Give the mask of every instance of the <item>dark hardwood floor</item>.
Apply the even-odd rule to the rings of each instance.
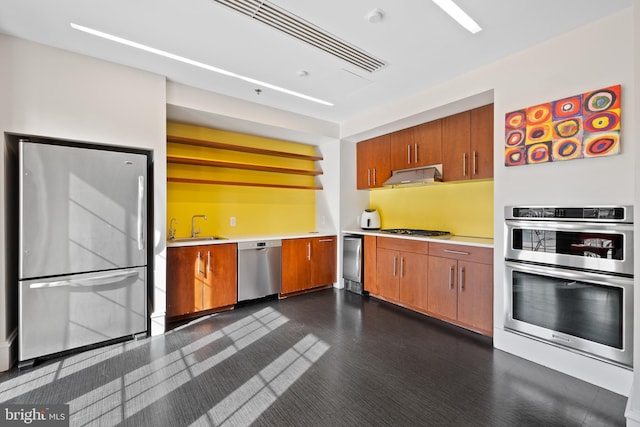
[[[48,361],[31,369],[0,374],[0,402],[40,404],[70,403],[71,425],[184,426],[188,425],[331,426],[623,426],[626,398],[492,348],[490,339],[373,299],[331,289],[281,300],[265,301],[193,321],[161,336],[116,344]]]

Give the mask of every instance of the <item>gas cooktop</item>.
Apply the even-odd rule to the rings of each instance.
[[[379,230],[382,232],[392,234],[406,235],[415,236],[423,236],[427,237],[440,236],[447,236],[451,233],[447,231],[431,230],[413,229],[399,228],[395,228],[393,229],[385,229]]]

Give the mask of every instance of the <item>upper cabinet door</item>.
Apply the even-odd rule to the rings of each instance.
[[[356,163],[357,161],[356,175],[358,189],[367,189],[381,187],[391,174],[390,167],[391,166],[389,157],[390,151],[390,139],[389,135],[382,135],[382,136],[358,143],[356,149],[357,156]]]
[[[414,133],[413,158],[415,167],[442,163],[442,120],[436,120],[413,127]]]
[[[488,105],[471,110],[470,124],[471,128],[471,155],[472,159],[471,170],[471,177],[475,179],[488,178],[493,178],[493,158],[494,104]]]
[[[391,133],[390,138],[391,170],[397,170],[410,168],[415,166],[414,157],[415,149],[414,128],[410,128]]]
[[[356,179],[357,189],[367,189],[371,187],[371,168],[373,164],[373,145],[374,141],[369,140],[367,141],[362,141],[356,145]]]
[[[471,178],[470,140],[470,112],[467,111],[450,116],[444,118],[442,122],[443,173],[443,181],[467,180]]]

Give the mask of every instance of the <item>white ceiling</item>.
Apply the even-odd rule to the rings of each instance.
[[[484,30],[474,35],[462,28],[429,0],[269,0],[274,4],[382,60],[387,64],[383,69],[369,73],[210,0],[0,0],[0,32],[13,36],[150,71],[165,76],[171,81],[336,123],[342,123],[369,110],[400,99],[612,13],[630,6],[632,0],[455,0]],[[177,55],[332,102],[335,106],[325,106],[264,88],[259,96],[254,92],[259,86],[106,40],[72,29],[70,23],[86,26]],[[386,13],[382,22],[371,24],[364,17],[374,8],[381,8]],[[305,78],[297,75],[302,69],[309,73]]]

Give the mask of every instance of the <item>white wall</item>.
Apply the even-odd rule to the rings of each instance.
[[[625,415],[627,418],[627,426],[631,426],[640,427],[640,369],[635,368],[632,389],[630,393]],[[635,114],[631,117],[634,123],[640,123],[640,76],[637,71],[640,70],[640,56],[636,53],[634,59],[635,76],[633,93],[635,98]],[[640,0],[634,0],[633,13],[634,21],[637,25],[634,25],[633,38],[636,52],[640,46],[640,6]],[[634,307],[636,307],[634,314],[634,330],[640,332],[640,292],[636,291],[634,297]],[[640,186],[636,185],[634,189],[635,215],[634,221],[637,226],[640,222]],[[640,334],[636,333],[634,337],[635,341],[634,356],[634,367],[640,367]],[[635,253],[634,262],[634,266],[640,266],[640,240],[638,237],[638,227],[636,226],[636,238],[634,244]],[[636,149],[635,154],[635,165],[640,165],[640,149]],[[640,168],[635,167],[635,183],[640,179]],[[636,132],[640,132],[640,128],[636,124]]]
[[[115,145],[131,146],[153,150],[155,179],[154,186],[155,233],[153,237],[155,260],[154,282],[155,310],[153,318],[160,321],[151,327],[156,332],[164,332],[165,254],[166,167],[165,116],[165,78],[156,75],[6,36],[0,34],[0,54],[2,65],[0,69],[0,129],[4,132],[13,132]],[[6,299],[7,294],[16,283],[8,283],[2,275],[0,281],[0,371],[8,369],[15,354],[15,331],[17,326],[15,316],[6,317],[11,310],[8,305],[17,303]],[[0,192],[4,191],[4,170],[0,175]],[[4,247],[4,228],[0,233],[0,244]],[[3,207],[0,217],[4,218],[5,212]],[[6,266],[0,264],[4,272]]]
[[[504,220],[504,205],[537,203],[542,204],[632,204],[634,200],[634,168],[637,163],[635,144],[637,132],[635,125],[633,43],[633,15],[629,9],[598,21],[479,69],[398,103],[365,114],[343,125],[343,138],[354,138],[378,127],[432,110],[436,110],[478,94],[493,93],[495,117],[494,243],[494,346],[625,395],[629,393],[632,376],[630,371],[505,332],[503,328]],[[622,83],[622,154],[606,158],[590,159],[508,168],[504,167],[504,116],[510,111],[608,86]],[[349,167],[343,160],[343,168]]]
[[[553,204],[576,205],[603,204],[633,204],[636,131],[634,121],[630,119],[635,115],[633,99],[634,72],[633,55],[633,18],[631,12],[627,10],[515,55],[496,65],[511,72],[502,75],[495,92],[496,126],[495,186],[494,205],[495,218],[494,233],[496,244],[494,269],[495,279],[494,300],[495,346],[628,396],[632,377],[631,372],[623,369],[512,334],[503,330],[504,220],[504,206],[523,204]],[[506,168],[502,156],[503,120],[506,112],[612,85],[622,83],[622,154],[605,158],[575,160],[566,162]],[[606,53],[603,58],[594,52]]]

